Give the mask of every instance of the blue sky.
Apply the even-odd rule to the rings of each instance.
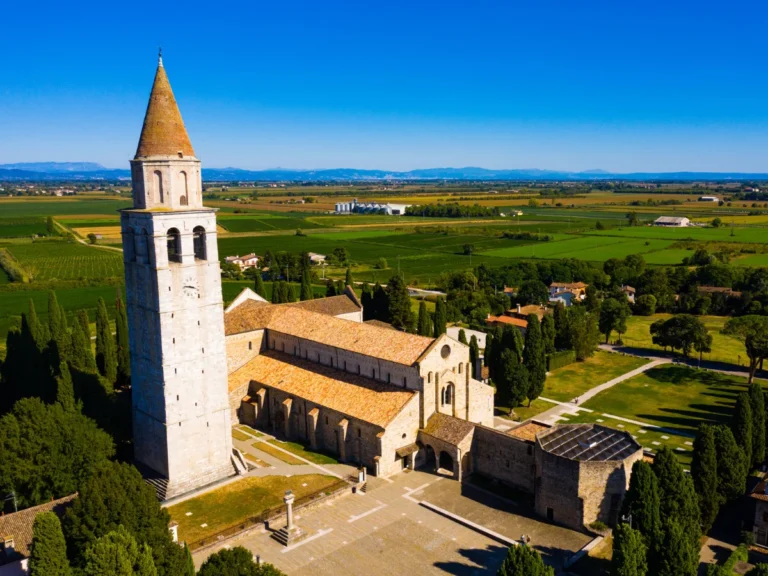
[[[768,168],[768,48],[763,29],[768,10],[765,2],[657,1],[417,1],[283,2],[9,2],[3,7],[0,40],[0,163],[31,161],[96,161],[110,167],[126,167],[135,150],[156,62],[157,45],[163,45],[165,65],[198,156],[207,167],[288,168],[358,167],[399,170],[443,166],[631,171],[708,170],[766,172]]]

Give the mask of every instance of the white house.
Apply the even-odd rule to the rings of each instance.
[[[683,217],[677,217],[663,216],[658,218],[654,222],[654,226],[679,227],[686,227],[690,226],[690,219]]]
[[[698,198],[699,203],[700,202],[716,202],[716,203],[720,201],[720,198],[719,198],[715,196],[702,196]]]
[[[326,260],[326,255],[321,254],[312,252],[308,252],[308,256],[311,264],[315,264],[316,265],[324,263]]]
[[[257,266],[259,261],[259,257],[253,253],[251,253],[240,257],[239,255],[226,257],[225,261],[228,263],[237,265],[241,270]]]

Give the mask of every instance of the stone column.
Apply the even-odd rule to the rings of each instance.
[[[286,505],[287,523],[286,529],[290,531],[294,529],[293,520],[293,503],[295,498],[291,490],[287,490],[283,499]]]

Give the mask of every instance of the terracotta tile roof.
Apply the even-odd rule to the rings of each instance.
[[[768,494],[766,494],[766,490],[767,486],[765,478],[755,486],[753,490],[750,494],[750,497],[754,499],[763,501],[768,502]]]
[[[61,517],[66,509],[77,496],[77,493],[69,496],[33,507],[22,510],[18,512],[0,516],[0,542],[5,538],[13,538],[15,551],[24,557],[28,557],[30,552],[29,548],[31,544],[33,524],[36,516],[42,513],[52,511]]]
[[[249,300],[225,314],[225,334],[230,335],[265,328],[288,335],[345,350],[409,366],[413,365],[430,346],[435,339],[378,327],[367,324],[341,319],[307,310],[295,304],[273,305]]]
[[[444,441],[452,445],[456,446],[470,434],[474,431],[475,425],[471,422],[440,413],[435,413],[429,418],[426,427],[421,431],[428,435]]]
[[[550,426],[536,422],[528,422],[507,431],[508,435],[524,440],[531,441],[535,441],[536,435],[550,428]]]
[[[288,394],[336,411],[351,417],[385,428],[415,395],[416,392],[382,383],[276,351],[268,351],[255,358],[228,377],[230,390],[251,382],[280,390]]]
[[[383,328],[395,330],[395,328],[390,324],[379,320],[373,319],[374,320],[369,320],[365,321],[365,324],[378,327]]]
[[[527,328],[527,321],[522,319],[503,315],[501,316],[489,316],[486,320],[486,324],[492,324],[496,323],[513,325],[518,327]]]
[[[554,287],[556,288],[579,289],[585,289],[588,285],[582,282],[565,283],[557,282],[553,282],[550,284],[550,288]]]
[[[349,313],[359,312],[361,307],[347,295],[345,294],[336,296],[316,299],[280,305],[282,306],[289,306],[306,310],[313,312],[336,316]]]
[[[135,158],[159,155],[166,156],[177,156],[180,151],[185,156],[195,156],[194,152],[164,68],[161,62],[157,69]]]

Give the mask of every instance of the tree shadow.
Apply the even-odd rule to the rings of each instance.
[[[468,548],[458,550],[459,554],[466,559],[467,563],[456,561],[439,561],[432,564],[437,568],[449,574],[460,576],[478,576],[482,574],[495,574],[502,563],[507,553],[507,548],[499,545],[490,545],[485,548]]]

